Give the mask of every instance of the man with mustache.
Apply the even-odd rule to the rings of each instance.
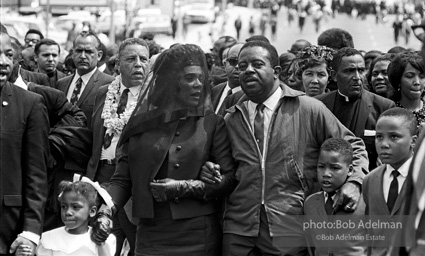
[[[129,38],[122,42],[119,48],[117,63],[120,73],[111,84],[100,87],[97,94],[92,123],[93,139],[93,143],[92,156],[88,164],[86,176],[91,179],[100,183],[108,182],[115,170],[117,156],[116,149],[122,131],[122,127],[113,126],[118,122],[126,124],[141,94],[144,92],[146,79],[150,69],[149,62],[149,48],[147,44],[144,40],[137,38]],[[126,236],[130,244],[132,254],[134,250],[136,230],[136,226],[131,224],[128,219],[124,210],[120,209],[114,218],[114,227],[112,232],[117,238],[117,246],[116,255],[120,255],[121,248]],[[110,104],[111,100],[118,104],[114,106]]]
[[[37,68],[36,72],[46,74],[49,78],[51,87],[56,88],[56,84],[58,80],[67,76],[56,68],[59,62],[60,51],[60,47],[58,43],[53,40],[49,39],[42,39],[34,46],[34,57],[37,64]]]
[[[331,75],[337,84],[338,90],[322,95],[315,97],[324,103],[338,119],[339,121],[358,137],[364,139],[369,160],[369,171],[377,167],[377,154],[375,146],[375,129],[376,121],[382,112],[395,106],[394,102],[378,95],[372,93],[364,89],[364,84],[366,72],[365,62],[363,57],[360,52],[353,48],[346,47],[337,51],[334,56],[332,63],[332,68]]]
[[[293,90],[278,79],[281,70],[276,49],[270,44],[260,41],[246,42],[240,51],[238,59],[241,86],[244,93],[236,105],[228,109],[225,118],[234,157],[238,167],[236,171],[237,187],[226,198],[223,229],[223,255],[307,255],[301,221],[295,217],[303,214],[303,204],[305,197],[319,190],[316,167],[321,144],[327,139],[333,137],[345,138],[354,148],[354,173],[338,192],[338,200],[335,200],[334,208],[341,206],[344,211],[351,211],[356,208],[360,197],[360,188],[364,175],[367,171],[367,158],[363,142],[342,125],[323,104],[307,96],[302,92]],[[205,182],[222,182],[214,174],[219,167],[208,161],[202,170],[201,179]]]
[[[0,221],[0,255],[13,255],[19,246],[23,246],[32,250],[30,255],[34,255],[35,249],[39,241],[44,219],[44,208],[47,196],[47,176],[48,136],[49,124],[47,112],[42,96],[27,91],[13,84],[8,81],[12,71],[13,63],[13,51],[10,38],[5,27],[0,24],[0,90],[1,98],[0,115],[1,119],[0,126],[1,133],[0,138],[0,198],[1,202],[0,209],[1,214]]]
[[[97,65],[102,56],[101,43],[98,37],[92,32],[83,31],[74,39],[72,58],[76,68],[76,72],[74,75],[68,76],[59,80],[56,85],[56,88],[62,91],[67,95],[67,99],[72,103],[76,105],[83,111],[87,118],[87,126],[91,128],[91,117],[92,117],[96,94],[100,86],[111,83],[114,79],[114,77],[103,73],[98,70]]]

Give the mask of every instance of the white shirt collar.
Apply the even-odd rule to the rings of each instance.
[[[397,170],[400,174],[401,176],[405,178],[407,177],[409,168],[412,161],[412,157],[409,158],[409,159],[404,162],[402,166],[400,166]],[[385,175],[390,176],[392,171],[395,170],[391,165],[387,164],[386,167],[386,171]]]
[[[104,72],[106,69],[106,63],[103,63],[102,65],[98,67],[99,71]]]
[[[135,86],[128,88],[131,94],[135,97],[136,96],[140,96],[137,94],[139,94],[142,87],[142,85],[138,85],[136,86]],[[122,93],[127,87],[124,85],[123,84],[121,80],[120,87],[120,93]]]
[[[97,67],[95,68],[91,71],[81,76],[80,76],[79,75],[77,71],[76,74],[76,80],[74,81],[77,81],[79,77],[81,77],[82,81],[83,81],[84,85],[87,85],[93,74],[96,72],[97,68]]]
[[[26,90],[28,90],[28,86],[23,79],[20,73],[20,71],[21,67],[19,65],[18,76],[16,80],[13,84],[17,85],[17,86],[22,88]]]
[[[267,109],[271,110],[272,111],[274,110],[278,103],[283,91],[282,90],[280,86],[278,86],[278,87],[272,95],[266,100],[263,103]],[[254,114],[256,107],[259,104],[252,102],[250,99],[248,102],[248,107],[249,111],[253,111]]]

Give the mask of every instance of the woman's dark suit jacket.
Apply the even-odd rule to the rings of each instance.
[[[202,165],[207,161],[211,161],[220,165],[223,178],[220,184],[206,185],[206,199],[213,199],[208,201],[191,198],[182,198],[170,202],[170,207],[173,219],[189,218],[211,214],[218,211],[214,198],[228,194],[234,187],[234,164],[227,132],[223,118],[214,114],[209,114],[204,117],[189,117],[163,124],[155,128],[133,136],[123,144],[122,155],[118,161],[118,167],[109,184],[107,189],[116,204],[120,207],[124,206],[130,196],[133,196],[133,216],[139,218],[154,218],[153,198],[148,184],[155,178],[168,153],[168,178],[180,180],[198,179]]]

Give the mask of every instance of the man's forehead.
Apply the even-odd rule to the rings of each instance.
[[[243,44],[240,44],[233,46],[229,49],[228,56],[237,57],[239,55],[240,51],[241,47],[242,49]]]
[[[356,55],[346,56],[342,57],[341,62],[347,65],[351,65],[360,64],[362,63],[364,66],[365,62],[364,59],[361,55],[357,54]]]
[[[5,35],[4,33],[0,35],[0,45],[3,50],[6,51],[13,49],[11,43],[10,37],[6,34]]]
[[[59,46],[57,45],[52,45],[42,44],[44,45],[40,45],[39,51],[42,52],[50,52],[54,51],[55,52],[59,52]]]
[[[98,44],[97,39],[92,36],[88,35],[90,36],[84,36],[86,37],[80,36],[78,37],[75,42],[76,48],[77,46],[84,47],[92,47],[96,48],[96,47]]]
[[[239,54],[239,57],[245,56],[247,55],[251,57],[269,57],[270,55],[268,51],[264,48],[260,46],[251,46],[241,50]]]
[[[149,54],[149,50],[144,46],[139,44],[129,44],[124,47],[120,53],[119,51],[119,55],[144,55]]]
[[[31,33],[27,34],[26,38],[40,38],[40,35],[36,33]]]

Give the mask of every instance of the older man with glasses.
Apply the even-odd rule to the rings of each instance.
[[[238,61],[238,56],[239,52],[243,45],[241,42],[232,46],[226,51],[223,52],[223,64],[227,77],[227,81],[220,84],[212,88],[212,101],[215,112],[217,114],[224,116],[226,107],[226,103],[229,96],[241,90],[239,79],[239,70],[236,66]]]

